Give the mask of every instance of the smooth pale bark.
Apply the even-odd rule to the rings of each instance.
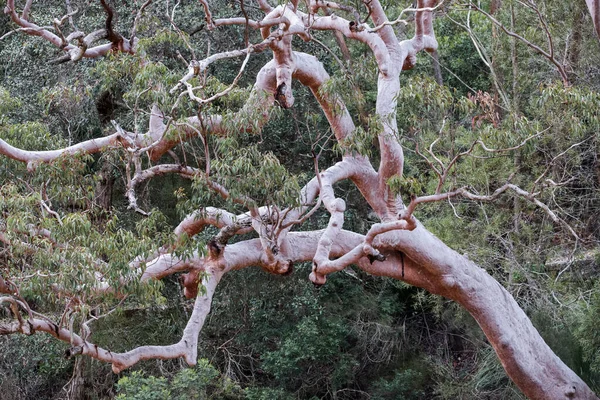
[[[22,333],[30,335],[36,332],[45,332],[61,340],[71,344],[71,348],[67,351],[67,356],[86,355],[112,364],[113,373],[117,373],[134,365],[142,360],[151,359],[169,359],[183,357],[189,365],[195,365],[197,360],[197,346],[199,333],[211,308],[211,303],[216,287],[222,276],[222,272],[219,268],[211,269],[206,269],[207,274],[202,283],[206,289],[204,293],[196,298],[191,316],[184,330],[181,340],[173,345],[163,346],[142,346],[124,353],[116,353],[98,346],[67,329],[60,327],[46,319],[30,318],[22,323],[17,322],[0,324],[0,334]],[[0,297],[0,305],[10,298]]]
[[[185,218],[173,233],[178,238],[194,235],[210,224],[222,230],[208,246],[208,254],[183,260],[170,253],[180,242],[159,249],[151,260],[134,260],[131,267],[142,274],[141,280],[159,279],[177,272],[190,271],[184,282],[186,292],[196,295],[194,310],[179,342],[169,346],[145,346],[120,354],[101,349],[63,328],[37,318],[24,319],[15,312],[15,323],[0,325],[0,333],[44,331],[72,344],[73,354],[83,354],[112,363],[116,373],[143,359],[184,357],[190,365],[196,361],[198,335],[206,318],[217,283],[224,273],[257,265],[272,273],[287,274],[294,262],[313,261],[312,281],[321,284],[326,283],[326,276],[354,264],[371,274],[395,278],[459,302],[476,319],[498,355],[509,376],[530,399],[597,399],[585,383],[552,352],[510,294],[482,269],[441,242],[411,216],[416,203],[404,208],[399,197],[392,194],[387,184],[389,177],[402,174],[404,159],[395,117],[400,71],[414,66],[418,51],[436,51],[438,45],[433,31],[431,10],[436,0],[417,1],[415,37],[399,43],[381,4],[372,0],[366,4],[375,29],[330,13],[324,16],[302,12],[293,4],[270,7],[265,0],[259,3],[267,17],[247,25],[261,30],[274,59],[262,68],[249,101],[233,119],[240,121],[236,126],[239,130],[261,129],[275,100],[283,107],[293,106],[292,77],[311,89],[320,105],[338,141],[346,140],[356,128],[341,99],[319,90],[330,77],[316,57],[292,51],[292,34],[310,41],[310,30],[329,30],[366,44],[372,51],[379,69],[376,111],[382,127],[378,135],[381,159],[377,172],[365,156],[345,154],[342,161],[319,172],[299,193],[301,206],[296,209],[285,209],[283,220],[273,222],[273,208],[251,208],[244,214],[236,216],[224,210],[207,207]],[[180,142],[205,134],[226,134],[223,117],[216,115],[189,118],[186,123],[168,132],[164,114],[155,108],[152,112],[148,134],[136,135],[122,132],[55,151],[37,152],[17,149],[0,140],[0,154],[28,163],[49,162],[64,154],[97,152],[108,146],[125,146],[131,151],[146,152],[155,161]],[[335,195],[334,184],[345,179],[351,179],[383,222],[372,226],[367,236],[343,230],[345,202]],[[293,233],[292,228],[303,221],[303,217],[318,199],[331,215],[325,230]],[[194,168],[160,164],[137,172],[130,182],[128,196],[135,200],[134,188],[137,183],[165,173],[176,173],[188,176],[202,173]],[[12,0],[8,0],[7,14],[30,34],[40,36],[58,46],[59,37],[28,25],[27,12],[17,15]],[[240,18],[212,21],[207,1],[201,1],[211,27],[246,23]],[[308,2],[308,9],[315,13],[321,8],[350,10],[348,6],[319,1]],[[227,245],[230,236],[255,230],[259,238]],[[240,122],[254,109],[261,110],[255,125],[249,126]],[[207,180],[207,185],[225,198],[229,195],[227,189]],[[207,273],[205,281],[206,293],[197,293],[199,272]],[[10,295],[13,291],[0,276],[0,292]],[[174,89],[178,89],[195,75],[191,69]],[[269,230],[278,232],[276,243],[266,237]],[[0,299],[14,306],[19,302],[8,296]],[[597,10],[598,1],[587,0],[591,10]],[[248,49],[235,53],[249,54]],[[192,89],[190,99],[196,99]]]
[[[384,234],[381,238],[381,246],[400,250],[416,263],[416,268],[426,273],[428,285],[423,287],[432,292],[456,301],[466,308],[477,321],[495,350],[509,376],[530,399],[597,399],[595,395],[582,380],[563,363],[546,344],[528,318],[510,294],[488,274],[468,259],[452,250],[420,226],[413,231],[406,231]],[[412,283],[421,287],[418,282]]]
[[[355,263],[364,271],[375,275],[392,277],[456,301],[466,308],[477,321],[497,353],[508,374],[530,399],[597,399],[587,385],[558,358],[547,345],[512,296],[486,272],[471,261],[449,248],[419,224],[413,231],[394,231],[382,234],[375,241],[375,246],[386,255],[386,260],[371,263],[367,257],[362,257]],[[224,271],[236,270],[254,265],[262,265],[263,255],[259,239],[229,245],[225,249],[220,263]],[[324,231],[290,232],[281,248],[283,257],[294,262],[313,260]],[[330,257],[342,257],[364,242],[365,236],[341,229],[331,243]],[[163,259],[163,267],[170,268],[178,261]],[[151,273],[157,278],[172,273],[159,274],[156,265]]]
[[[49,30],[34,23],[29,20],[29,11],[32,2],[28,1],[26,6],[21,15],[17,13],[14,0],[7,0],[4,13],[8,15],[14,23],[18,25],[22,31],[30,35],[38,36],[50,43],[66,52],[67,56],[64,61],[69,60],[77,61],[84,57],[87,58],[96,58],[107,54],[112,51],[134,53],[137,39],[133,36],[131,40],[121,37],[118,42],[104,44],[92,46],[95,42],[101,39],[108,39],[109,33],[104,29],[95,31],[87,35],[78,31],[66,36],[66,37],[61,34],[57,35]],[[81,43],[78,47],[70,42],[78,39]],[[55,23],[54,28],[61,25]]]
[[[595,31],[600,41],[600,1],[598,0],[586,0],[586,3],[588,7],[592,20],[595,30]]]
[[[28,163],[30,166],[36,163],[41,162],[45,163],[50,162],[64,155],[75,154],[79,153],[86,154],[91,154],[99,152],[108,147],[114,147],[120,144],[126,147],[130,147],[130,141],[119,133],[115,133],[106,137],[94,139],[61,149],[46,151],[29,151],[15,148],[0,138],[0,154],[16,160]]]

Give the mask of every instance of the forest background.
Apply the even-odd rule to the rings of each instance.
[[[435,13],[434,25],[439,47],[436,53],[420,52],[414,69],[402,73],[397,112],[406,157],[403,188],[415,195],[433,192],[439,182],[425,148],[447,162],[480,138],[489,148],[519,148],[497,154],[477,150],[455,163],[448,176],[455,185],[467,184],[479,193],[490,193],[507,180],[526,187],[542,177],[546,184],[539,198],[569,225],[556,224],[544,210],[519,197],[505,195],[488,204],[459,198],[419,207],[417,215],[422,223],[449,246],[475,261],[515,297],[553,351],[597,393],[600,389],[600,303],[599,264],[600,112],[600,46],[585,2],[525,2],[505,0],[478,4],[488,15],[456,2],[445,2]],[[509,379],[475,320],[457,304],[396,280],[369,275],[354,267],[330,276],[326,285],[315,287],[307,278],[311,264],[298,264],[291,276],[274,276],[250,267],[225,276],[216,293],[210,315],[201,333],[198,365],[190,370],[181,360],[147,361],[114,375],[109,365],[84,357],[64,358],[68,346],[45,334],[0,336],[0,398],[5,399],[113,398],[140,399],[210,398],[217,399],[514,399],[525,398]],[[191,311],[177,276],[152,285],[127,284],[131,296],[106,300],[90,297],[90,305],[74,306],[72,297],[47,289],[54,287],[81,289],[89,278],[79,268],[88,252],[103,252],[118,275],[137,254],[152,251],[157,238],[167,238],[179,221],[210,196],[198,183],[173,175],[159,176],[138,188],[137,204],[149,217],[128,208],[123,154],[116,150],[98,155],[71,157],[28,171],[28,165],[0,157],[0,265],[3,275],[19,282],[20,294],[34,308],[77,325],[91,313],[94,343],[122,352],[143,344],[168,344],[178,341]],[[241,27],[206,30],[202,6],[186,3],[148,5],[138,27],[139,47],[135,55],[121,53],[74,62],[55,62],[60,51],[38,38],[17,32],[8,15],[0,15],[0,137],[15,146],[31,150],[54,149],[114,132],[113,120],[130,131],[148,124],[148,112],[154,103],[166,107],[173,99],[168,90],[181,78],[191,47],[199,55],[240,48],[253,33]],[[269,153],[277,167],[268,171],[281,185],[308,180],[318,152],[320,165],[329,166],[340,158],[340,149],[332,142],[329,125],[309,91],[297,84],[293,108],[276,108],[259,136],[241,133],[233,140],[215,143],[224,163],[232,163],[246,149],[257,150],[256,162]],[[376,65],[365,47],[348,40],[343,50],[333,35],[317,32],[308,44],[294,38],[295,49],[318,56],[332,76],[329,89],[342,94],[351,113],[362,121],[362,142],[354,142],[355,151],[367,153],[376,146],[369,134],[369,117],[376,95]],[[38,25],[52,25],[52,18],[64,15],[67,6],[79,12],[72,17],[77,26],[102,27],[107,17],[101,3],[40,0],[30,10]],[[272,57],[268,52],[253,54],[233,91],[206,107],[222,113],[242,107],[259,69]],[[343,182],[335,188],[348,205],[344,228],[364,234],[377,218],[354,186]],[[237,76],[241,60],[224,60],[210,67],[206,90],[224,90]],[[53,253],[51,239],[23,233],[49,226],[77,251]],[[245,12],[237,2],[219,1],[210,4],[217,16],[241,16],[258,12],[251,2]],[[118,16],[114,26],[124,31],[130,27],[140,4],[125,2],[113,5]],[[177,148],[175,156],[190,163],[203,157],[200,138]],[[531,43],[552,49],[555,64],[521,40],[505,33],[491,18]],[[321,208],[306,223],[311,230],[326,227],[330,215]],[[202,247],[216,232],[208,230],[189,242],[187,250]],[[382,1],[386,11],[395,16],[408,4]],[[409,25],[396,27],[399,38],[412,36],[413,28]],[[40,197],[52,203],[52,212],[40,210]],[[268,198],[276,189],[272,187],[256,195]],[[255,183],[267,180],[257,173]]]

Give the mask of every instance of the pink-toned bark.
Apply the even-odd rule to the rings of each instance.
[[[598,0],[586,0],[586,3],[588,7],[592,20],[595,30],[595,31],[600,41],[600,1]]]
[[[237,126],[240,131],[251,131],[258,133],[269,119],[269,113],[273,105],[276,87],[276,71],[275,62],[271,61],[262,68],[257,75],[256,80],[248,101],[240,111],[234,117],[230,125]],[[157,117],[154,121],[154,132],[161,132],[159,140],[148,153],[153,161],[159,160],[165,153],[176,145],[203,134],[227,135],[227,131],[224,125],[222,116],[218,115],[203,116],[201,121],[198,116],[188,118],[186,124],[178,124],[169,132],[165,131],[167,127],[163,122],[164,116],[157,110]]]
[[[72,351],[112,363],[117,372],[143,359],[184,357],[189,364],[195,364],[198,335],[208,313],[216,285],[224,273],[256,265],[272,273],[286,274],[294,263],[312,260],[313,270],[309,277],[314,283],[325,284],[327,275],[354,265],[371,274],[395,278],[456,301],[467,309],[479,323],[510,377],[530,399],[598,399],[593,392],[549,348],[510,294],[487,273],[465,257],[452,250],[423,227],[412,215],[418,204],[457,195],[484,200],[462,189],[415,198],[406,208],[388,186],[390,177],[402,174],[404,161],[395,114],[402,70],[414,67],[417,53],[423,50],[433,51],[438,47],[431,23],[436,0],[417,1],[415,37],[399,43],[381,4],[376,0],[365,2],[376,29],[362,23],[357,11],[345,5],[314,0],[308,4],[309,13],[298,10],[296,2],[272,7],[264,0],[258,2],[266,17],[260,21],[233,18],[213,20],[207,1],[201,0],[209,27],[245,24],[250,28],[260,29],[266,46],[273,52],[273,60],[260,70],[249,102],[239,111],[240,120],[258,107],[262,112],[254,125],[236,124],[239,130],[259,130],[266,123],[275,100],[283,107],[293,106],[292,79],[296,79],[313,91],[338,141],[348,139],[356,127],[340,98],[320,90],[329,77],[321,63],[313,56],[293,51],[292,39],[294,35],[310,41],[310,29],[335,31],[366,44],[373,52],[379,69],[376,113],[382,126],[378,136],[381,160],[376,171],[367,157],[348,153],[335,165],[318,171],[299,193],[301,206],[294,209],[251,206],[247,212],[237,216],[224,210],[207,207],[186,217],[175,230],[176,242],[162,248],[150,259],[132,261],[132,270],[140,269],[141,280],[160,279],[178,272],[188,272],[184,280],[186,294],[196,296],[194,310],[180,342],[169,346],[145,346],[119,354],[100,349],[64,328],[38,318],[18,319],[13,323],[0,326],[0,333],[44,331],[72,344]],[[228,134],[220,115],[191,117],[183,125],[164,123],[169,118],[154,107],[147,134],[130,134],[122,132],[60,150],[37,152],[17,149],[0,140],[0,154],[28,163],[49,162],[64,154],[97,152],[109,146],[123,146],[136,157],[146,152],[154,162],[179,143],[206,134]],[[345,202],[335,195],[334,184],[345,179],[352,180],[382,221],[363,235],[343,230]],[[181,259],[171,254],[184,235],[193,236],[209,225],[218,227],[220,231],[207,246],[207,254]],[[200,176],[205,173],[195,168],[161,164],[142,170],[138,163],[128,185],[130,201],[135,200],[135,186],[140,182],[165,173]],[[186,86],[189,97],[203,105],[204,99],[195,98],[188,82],[198,76],[198,71],[219,59],[249,55],[253,47],[244,50],[229,52],[191,63],[188,72],[172,92]],[[331,216],[325,230],[305,232],[291,231],[314,206],[322,204]],[[20,17],[14,9],[14,0],[8,0],[6,11],[17,25],[59,47],[63,45],[61,37],[29,23],[25,10]],[[253,230],[259,238],[228,244],[231,236]],[[519,193],[519,189],[508,184],[498,190],[512,190],[527,197],[552,215],[551,211],[530,193]],[[354,21],[335,15],[318,15],[321,9],[335,9],[353,14]],[[227,189],[206,179],[206,184],[225,197],[229,195]],[[197,288],[202,272],[207,293],[199,294]],[[0,288],[10,295],[11,289],[0,277]],[[7,296],[13,307],[20,304]],[[597,7],[597,2],[588,0],[588,4]]]
[[[183,357],[189,365],[195,365],[197,358],[197,346],[199,333],[210,310],[211,303],[216,287],[222,276],[222,271],[217,268],[207,271],[206,277],[202,283],[206,290],[204,294],[196,298],[191,316],[178,343],[166,346],[142,346],[125,353],[115,353],[100,347],[86,340],[68,329],[59,326],[48,320],[36,318],[31,318],[6,324],[0,324],[0,334],[24,333],[29,335],[38,332],[45,332],[72,345],[68,352],[68,356],[81,355],[86,355],[112,364],[113,372],[117,373],[136,364],[141,360],[152,359],[168,359]],[[8,298],[0,298],[0,305]]]
[[[103,44],[90,47],[96,41],[109,35],[106,31],[96,31],[86,36],[81,32],[74,32],[66,37],[57,35],[46,28],[29,21],[29,14],[31,3],[28,1],[21,15],[18,14],[13,0],[7,0],[7,4],[4,10],[5,14],[9,15],[12,21],[20,27],[26,33],[34,36],[38,36],[68,53],[70,60],[77,61],[82,58],[95,58],[106,55],[111,51],[134,53],[136,40],[133,36],[131,40],[123,38],[117,42]],[[76,39],[82,42],[78,47],[69,42]]]
[[[65,155],[86,154],[91,154],[99,152],[109,147],[114,147],[120,145],[127,147],[132,146],[132,141],[120,133],[116,133],[109,136],[97,139],[94,139],[61,149],[46,151],[29,151],[16,148],[12,146],[0,138],[0,154],[19,161],[26,162],[29,169],[33,169],[36,163],[47,163],[53,161],[58,158]]]

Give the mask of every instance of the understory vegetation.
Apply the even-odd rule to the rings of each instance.
[[[521,1],[504,0],[493,16],[532,43],[547,46],[546,26],[556,53],[568,74],[568,85],[550,61],[494,25],[488,17],[455,1],[446,2],[434,14],[439,54],[419,53],[415,68],[402,73],[396,120],[405,156],[403,177],[388,182],[409,203],[411,198],[435,192],[444,168],[450,165],[444,189],[468,187],[471,192],[486,196],[509,181],[531,192],[563,221],[558,223],[541,207],[508,191],[490,203],[458,197],[419,206],[415,214],[421,223],[454,250],[476,262],[512,294],[553,351],[597,393],[600,389],[600,218],[600,46],[584,2],[537,1],[543,20]],[[298,262],[290,276],[272,275],[259,268],[247,268],[224,275],[199,338],[197,366],[189,368],[183,360],[147,360],[115,375],[108,364],[85,357],[64,357],[70,346],[44,334],[0,336],[0,398],[7,400],[36,399],[230,399],[263,400],[312,399],[525,399],[508,377],[490,344],[472,316],[456,303],[394,279],[371,275],[353,266],[331,275],[322,287],[308,280],[312,265]],[[185,298],[179,275],[144,284],[131,278],[130,262],[175,242],[171,233],[182,219],[206,203],[241,213],[245,207],[208,190],[201,176],[190,180],[175,174],[158,176],[137,186],[137,206],[149,215],[132,210],[127,197],[127,149],[115,148],[97,154],[64,156],[48,164],[30,165],[0,156],[0,275],[18,285],[20,295],[33,309],[89,336],[97,345],[118,353],[146,344],[165,345],[179,341],[195,303]],[[146,132],[153,104],[179,117],[220,114],[233,128],[259,122],[261,110],[233,116],[247,101],[258,70],[272,57],[269,51],[252,55],[238,83],[227,95],[201,107],[187,98],[169,92],[187,71],[184,60],[244,47],[245,36],[257,43],[257,33],[240,27],[206,30],[203,7],[193,2],[178,3],[173,26],[165,14],[165,3],[150,3],[138,26],[139,43],[135,54],[116,53],[76,62],[49,63],[62,54],[39,38],[16,31],[7,14],[0,17],[0,139],[25,150],[51,150],[114,133],[115,124],[129,131]],[[336,143],[327,120],[309,90],[295,83],[293,108],[274,107],[259,135],[238,129],[231,135],[200,135],[172,149],[172,162],[188,166],[203,165],[209,147],[212,171],[234,196],[248,196],[260,204],[296,204],[299,190],[313,177],[316,163],[323,169],[336,163],[344,152],[367,155],[378,165],[377,132],[382,122],[374,116],[377,93],[377,66],[363,44],[346,41],[351,58],[344,59],[332,34],[313,32],[315,40],[306,43],[294,38],[294,49],[317,56],[332,76],[322,91],[340,94],[358,126],[348,143]],[[354,185],[345,181],[335,185],[336,195],[347,203],[343,228],[365,235],[378,218]],[[206,96],[226,89],[237,75],[242,61],[232,58],[209,66],[203,91]],[[100,4],[71,0],[77,26],[104,26],[104,12]],[[52,17],[66,14],[64,1],[40,0],[31,9],[38,25],[52,25]],[[183,257],[205,249],[218,230],[212,227],[186,240],[176,251]],[[135,2],[114,2],[118,28],[128,29],[140,5]],[[119,291],[97,293],[93,284],[96,259],[110,265],[101,278]],[[298,230],[325,229],[330,214],[321,207]],[[210,2],[218,16],[243,16],[237,1]],[[409,2],[381,1],[389,15],[397,15]],[[400,39],[413,35],[411,23],[394,27]],[[0,320],[11,320],[10,309],[1,305]],[[435,57],[439,57],[440,82],[434,78]],[[249,16],[261,12],[249,2]],[[479,6],[490,12],[489,0]]]

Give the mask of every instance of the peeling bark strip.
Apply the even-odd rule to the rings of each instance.
[[[18,296],[18,288],[0,276],[0,303],[8,303],[15,321],[0,325],[0,334],[45,332],[71,344],[69,355],[85,355],[111,363],[116,373],[144,359],[182,357],[192,366],[196,361],[198,335],[210,310],[213,294],[224,273],[257,265],[269,272],[283,275],[290,272],[294,263],[312,261],[314,267],[309,277],[315,284],[325,284],[328,275],[354,264],[370,274],[398,279],[459,302],[475,318],[496,352],[509,377],[530,399],[598,399],[585,383],[552,352],[512,296],[487,273],[465,257],[451,249],[423,227],[413,215],[418,204],[461,196],[478,201],[491,201],[509,189],[541,208],[560,226],[565,223],[532,194],[508,182],[489,196],[474,195],[462,187],[443,194],[449,168],[461,157],[468,155],[478,143],[487,152],[508,151],[489,149],[479,140],[469,150],[456,156],[447,166],[428,150],[440,165],[434,169],[440,181],[434,194],[414,198],[406,208],[388,185],[390,178],[402,175],[404,163],[396,116],[401,70],[414,67],[419,51],[435,52],[438,46],[432,24],[433,13],[439,5],[435,0],[418,0],[416,9],[407,8],[391,22],[378,0],[364,1],[372,27],[362,21],[360,13],[350,6],[319,0],[309,0],[306,12],[299,10],[296,2],[273,7],[265,0],[258,2],[265,16],[260,22],[242,18],[213,19],[208,1],[200,0],[210,29],[237,24],[260,31],[263,41],[255,45],[249,43],[245,49],[215,54],[203,60],[190,61],[188,71],[170,93],[177,96],[186,96],[201,106],[229,93],[241,75],[251,53],[271,49],[274,58],[259,71],[249,100],[233,119],[245,121],[252,110],[262,110],[257,120],[238,124],[243,131],[258,132],[269,119],[269,111],[276,102],[284,108],[293,107],[292,79],[296,79],[312,91],[339,143],[351,137],[356,127],[340,97],[321,91],[329,76],[320,61],[314,56],[293,51],[292,36],[310,41],[313,30],[329,31],[366,44],[372,51],[378,66],[376,115],[382,125],[378,135],[380,163],[376,171],[367,157],[348,153],[336,164],[322,170],[315,161],[315,176],[299,193],[299,206],[290,209],[283,205],[259,207],[247,198],[231,198],[230,189],[210,180],[210,164],[207,159],[206,170],[174,164],[159,164],[143,169],[140,157],[147,154],[154,162],[189,138],[228,134],[219,115],[199,115],[175,124],[156,106],[152,110],[148,132],[143,134],[126,132],[115,124],[115,134],[52,151],[23,151],[0,139],[0,154],[27,163],[32,171],[39,162],[50,162],[63,155],[99,152],[108,147],[124,147],[136,170],[127,172],[127,194],[131,208],[138,210],[135,190],[138,183],[169,172],[189,178],[197,177],[216,193],[246,207],[247,211],[239,216],[208,205],[185,218],[174,231],[175,241],[158,248],[150,258],[132,260],[130,269],[142,280],[159,279],[184,271],[185,295],[196,298],[192,314],[179,342],[168,346],[143,346],[124,353],[113,353],[34,313]],[[57,35],[29,21],[30,0],[20,16],[15,9],[14,0],[7,0],[6,12],[23,33],[40,37],[67,52],[73,61],[81,57],[98,57],[110,51],[135,51],[135,28],[148,1],[139,9],[129,41],[113,32],[113,10],[102,0],[107,16],[103,36],[94,31],[80,47],[70,43],[85,34]],[[381,220],[364,235],[343,230],[346,203],[336,196],[335,184],[348,178],[352,181]],[[233,57],[246,57],[237,76],[229,88],[207,99],[199,98],[196,90],[188,81],[204,72],[211,63]],[[187,238],[197,234],[209,225],[221,230],[209,243],[206,256],[196,253],[190,258],[180,259],[173,253]],[[331,216],[324,230],[292,232],[294,227],[303,223],[322,204]],[[398,43],[392,25],[403,21],[401,15],[410,12],[415,13],[415,37]],[[586,0],[598,33],[599,1]],[[233,236],[254,231],[259,238],[228,243]],[[349,20],[334,14],[333,10],[349,11],[354,18]],[[548,53],[533,44],[535,49],[556,64],[552,50]],[[109,37],[110,43],[89,48],[100,37]],[[200,278],[206,291],[197,291]],[[110,290],[99,281],[97,290]],[[0,241],[11,244],[0,231]]]

